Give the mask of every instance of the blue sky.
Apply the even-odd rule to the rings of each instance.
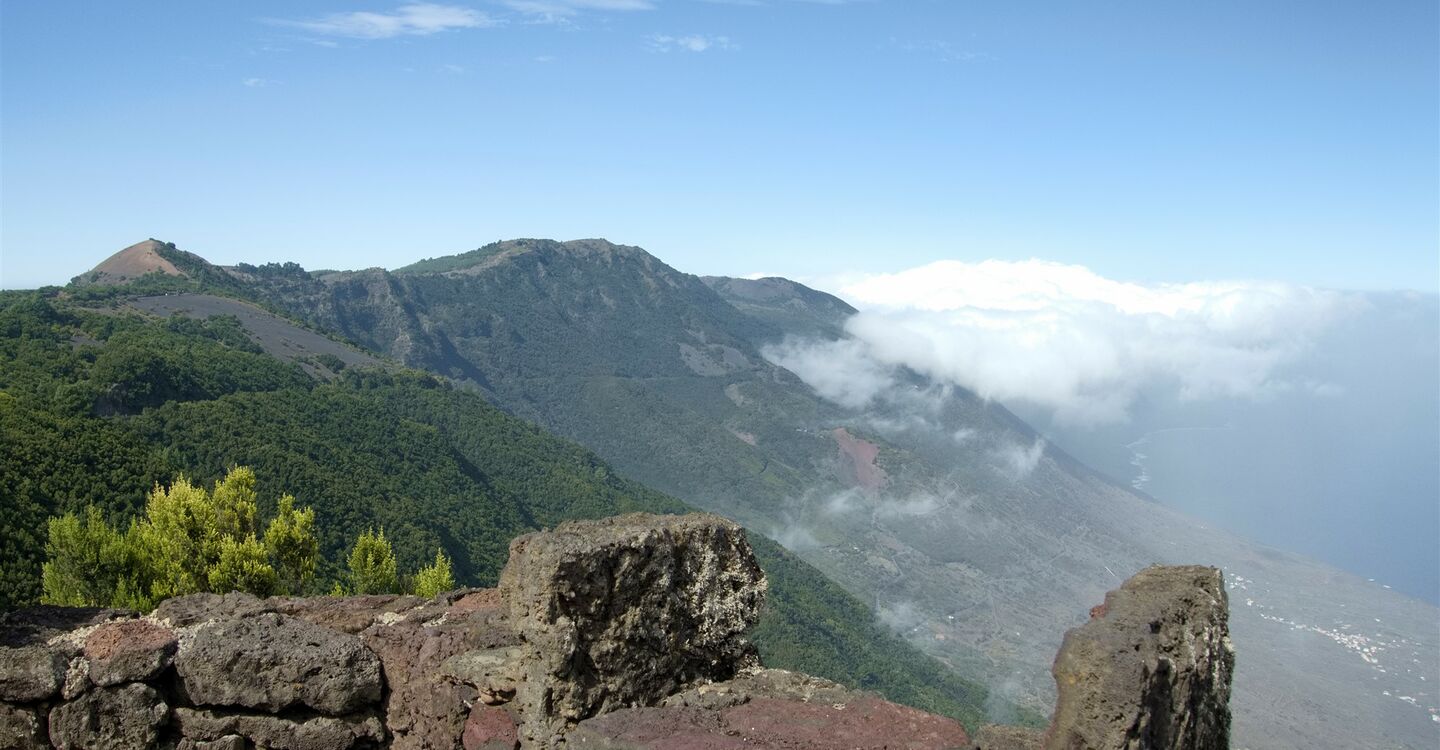
[[[1143,282],[1246,278],[1345,288],[1440,288],[1439,59],[1435,2],[1058,3],[619,0],[517,0],[494,2],[79,3],[6,0],[0,17],[0,286],[62,283],[126,244],[154,235],[220,263],[295,260],[309,268],[395,266],[516,236],[602,237],[645,247],[679,269],[697,273],[774,273],[806,279],[897,270],[941,259],[1041,259],[1085,265],[1105,277]]]

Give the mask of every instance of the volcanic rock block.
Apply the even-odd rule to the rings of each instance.
[[[1228,599],[1219,569],[1197,566],[1152,566],[1135,575],[1109,594],[1088,623],[1068,631],[1052,669],[1060,695],[1045,747],[1049,750],[1224,750],[1229,747],[1229,701],[1234,652],[1228,633]]]
[[[33,708],[0,703],[0,747],[18,750],[47,750],[51,747],[46,736],[46,720],[42,711]]]
[[[946,750],[970,747],[967,735],[960,722],[900,705],[817,678],[778,670],[759,670],[728,682],[703,685],[668,698],[662,706],[624,709],[586,720],[567,736],[567,749],[592,748],[599,750],[666,750],[683,747],[698,750],[869,750]]]
[[[519,643],[518,637],[504,621],[503,614],[492,591],[490,597],[477,597],[476,593],[453,592],[405,613],[401,618],[371,626],[360,635],[363,643],[381,658],[386,685],[385,716],[393,750],[460,750],[463,728],[473,705],[482,698],[478,686],[448,672],[442,665],[466,653],[486,653]],[[483,607],[480,598],[490,600]]]
[[[134,748],[138,750],[154,747],[159,739],[159,728],[168,722],[169,706],[155,689],[140,683],[131,683],[117,688],[102,688],[90,691],[75,700],[61,704],[51,711],[49,717],[49,734],[53,745],[60,750],[108,750],[114,748]]]
[[[68,665],[68,660],[65,653],[42,645],[34,645],[15,648],[0,646],[0,700],[11,702],[25,702],[43,700],[58,694],[64,682]]]
[[[554,746],[572,723],[621,707],[653,704],[693,682],[724,680],[758,661],[743,632],[758,620],[766,589],[764,577],[740,526],[714,515],[661,516],[632,514],[595,521],[565,523],[553,531],[526,535],[512,541],[509,561],[501,576],[501,598],[524,643],[524,666],[515,699],[525,746]]]
[[[173,628],[186,628],[214,620],[241,617],[275,611],[270,602],[242,592],[232,592],[227,594],[201,593],[172,598],[161,602],[150,615],[151,619]]]
[[[354,750],[386,747],[386,730],[378,717],[366,714],[338,717],[316,715],[285,717],[181,707],[175,710],[175,719],[184,738],[192,743],[195,748],[224,747],[205,743],[233,743],[236,736],[245,738],[257,747],[278,750]]]
[[[172,664],[178,643],[175,633],[168,628],[143,620],[126,620],[102,624],[87,636],[84,643],[84,653],[87,658],[89,680],[98,686],[111,686],[127,682],[145,681],[155,678]]]
[[[357,634],[374,624],[381,617],[402,614],[424,603],[425,599],[406,595],[362,595],[343,597],[274,597],[266,600],[265,604],[274,610],[320,626],[350,634]]]
[[[380,701],[382,690],[380,660],[356,638],[275,612],[263,613],[215,620],[198,625],[182,641],[175,663],[183,695],[192,704],[202,706],[240,706],[276,713],[304,705],[326,714],[339,715],[355,712]]]
[[[514,750],[518,745],[518,731],[513,718],[505,708],[482,704],[474,707],[465,723],[462,738],[463,750]]]

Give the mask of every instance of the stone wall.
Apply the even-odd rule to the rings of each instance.
[[[759,619],[766,583],[741,528],[714,515],[632,516],[572,524],[515,539],[499,590],[460,590],[429,599],[406,596],[283,598],[201,594],[168,600],[147,616],[121,610],[38,607],[0,617],[0,748],[166,748],[182,750],[289,750],[591,748],[828,748],[881,746],[918,749],[974,747],[961,724],[805,675],[762,669],[743,633]],[[1228,736],[1229,645],[1218,571],[1200,568],[1151,568],[1111,594],[1090,624],[1070,632],[1055,666],[1062,701],[1048,739],[1050,748],[1218,748]],[[1039,747],[1039,732],[989,727],[978,738],[982,747]]]
[[[38,607],[0,618],[0,748],[130,748],[330,750],[369,748],[466,748],[559,745],[574,723],[617,707],[654,704],[691,684],[726,679],[757,663],[743,632],[757,621],[766,583],[741,528],[714,515],[663,517],[638,515],[571,524],[515,540],[500,590],[460,590],[429,600],[405,596],[281,598],[202,594],[168,600],[147,616],[120,610]]]

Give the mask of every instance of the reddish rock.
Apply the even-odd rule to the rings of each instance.
[[[394,750],[459,748],[461,735],[470,710],[468,706],[477,702],[480,697],[476,687],[456,682],[439,668],[447,659],[466,652],[516,645],[519,637],[506,625],[498,608],[478,608],[467,611],[455,608],[433,611],[423,608],[410,612],[404,620],[371,626],[361,634],[362,642],[380,657],[388,692],[385,702],[386,725],[392,734],[391,746]]]
[[[427,601],[416,596],[400,595],[364,595],[341,597],[277,597],[266,600],[265,604],[273,610],[319,626],[349,634],[357,634],[376,623],[382,616],[404,614]]]
[[[961,723],[864,694],[844,703],[824,703],[787,699],[758,697],[732,707],[716,711],[695,706],[625,709],[588,720],[567,738],[567,745],[580,748],[629,747],[662,750],[727,750],[745,748],[771,748],[789,750],[943,750],[969,746],[969,739]]]
[[[514,750],[519,744],[517,727],[509,712],[500,707],[477,704],[470,713],[465,724],[462,737],[463,750]]]
[[[500,591],[496,589],[482,589],[466,593],[457,598],[451,606],[451,611],[458,613],[472,612],[487,609],[499,609],[501,605]]]
[[[856,486],[874,492],[884,487],[888,479],[886,472],[876,463],[879,453],[879,446],[850,434],[844,427],[833,429],[832,434],[837,444],[842,461],[846,465],[849,476],[844,477]]]
[[[177,646],[177,638],[172,630],[145,620],[125,620],[102,624],[87,636],[84,645],[84,653],[89,663],[89,680],[100,687],[154,679],[172,664]]]

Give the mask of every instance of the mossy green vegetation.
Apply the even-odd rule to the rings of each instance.
[[[292,497],[282,502],[289,517],[276,516],[281,528],[265,530],[265,539],[285,542],[273,545],[260,542],[254,472],[239,466],[229,472],[209,491],[181,476],[168,486],[155,486],[147,497],[144,512],[122,533],[93,505],[85,507],[83,522],[74,512],[50,518],[41,575],[43,603],[71,606],[113,606],[147,610],[167,598],[199,592],[243,591],[259,596],[304,592],[314,569],[313,552],[316,548],[313,532],[294,520],[296,516],[314,518],[311,509],[294,510]],[[277,570],[287,571],[283,581]]]
[[[255,512],[228,511],[226,524],[237,532],[213,547],[213,569],[175,578],[196,585],[324,591],[326,583],[347,580],[349,555],[360,533],[383,528],[398,571],[416,571],[413,586],[436,586],[438,550],[455,585],[494,585],[514,536],[576,518],[594,518],[634,511],[677,513],[691,510],[686,504],[620,476],[595,454],[492,407],[480,394],[423,372],[349,367],[326,383],[260,351],[233,317],[159,319],[128,311],[121,303],[98,308],[53,291],[0,293],[0,555],[0,610],[39,601],[50,516],[63,518],[61,533],[84,539],[93,555],[66,558],[77,579],[87,571],[96,591],[120,591],[121,577],[109,580],[98,570],[129,565],[123,530],[143,520],[149,495],[158,484],[171,490],[182,473],[193,488],[213,487],[236,465],[253,469]],[[755,639],[769,665],[817,674],[971,722],[979,715],[985,690],[965,682],[877,626],[867,608],[806,564],[752,534],[774,592]],[[157,589],[126,579],[125,596],[154,598]]]

